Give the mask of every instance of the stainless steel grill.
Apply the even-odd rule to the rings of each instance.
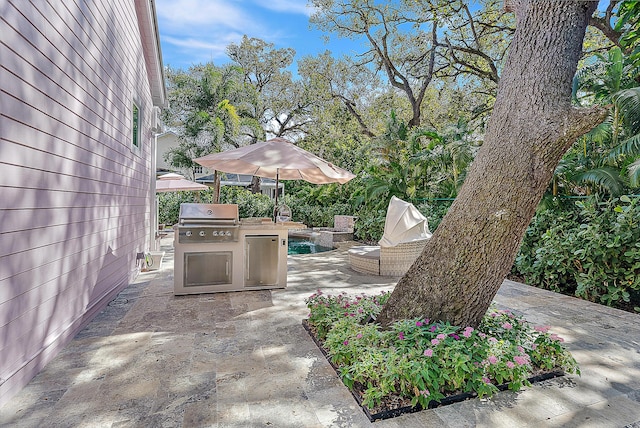
[[[206,243],[229,242],[238,242],[239,232],[238,206],[234,204],[206,204],[182,203],[180,209],[179,225],[177,229],[177,239],[179,243]]]
[[[179,222],[174,228],[175,232],[174,244],[175,248],[174,263],[174,294],[191,294],[207,292],[224,291],[234,288],[234,282],[242,281],[242,245],[239,241],[239,229],[238,206],[234,204],[204,204],[187,203],[181,204]]]

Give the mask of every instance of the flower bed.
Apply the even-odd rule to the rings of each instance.
[[[307,329],[334,367],[345,385],[349,387],[371,421],[476,397],[490,396],[501,389],[518,390],[534,381],[569,373],[579,373],[576,361],[564,347],[561,338],[548,332],[548,327],[534,326],[509,311],[501,311],[491,308],[478,328],[453,326],[424,319],[413,319],[396,322],[387,330],[382,330],[377,324],[367,321],[375,318],[388,298],[389,293],[372,296],[361,295],[351,298],[344,293],[336,296],[326,295],[319,291],[305,300],[311,312],[305,323]]]

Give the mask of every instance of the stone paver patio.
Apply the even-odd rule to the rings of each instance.
[[[300,324],[308,313],[303,300],[319,288],[326,292],[371,293],[393,289],[394,279],[359,275],[348,267],[345,246],[333,252],[289,257],[289,283],[287,289],[173,297],[172,237],[163,239],[163,249],[169,252],[160,271],[143,273],[96,317],[58,356],[15,397],[0,410],[0,426],[25,427],[369,427],[389,428],[394,427],[640,427],[640,316],[505,280],[496,299],[498,305],[524,315],[529,321],[552,326],[552,331],[562,336],[581,366],[582,376],[568,376],[538,383],[519,392],[502,392],[490,399],[477,399],[390,419],[371,424]]]

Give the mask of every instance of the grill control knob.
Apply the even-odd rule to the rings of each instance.
[[[206,232],[204,231],[200,231],[199,234],[199,236],[204,237],[206,234]]]
[[[229,231],[226,231],[225,234],[226,236],[230,236],[233,234]]]
[[[218,236],[218,232],[217,231],[213,231],[212,234],[214,236]]]
[[[192,231],[187,231],[186,230],[185,235],[188,237],[192,236]]]

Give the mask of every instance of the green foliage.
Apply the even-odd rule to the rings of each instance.
[[[386,132],[374,142],[372,152],[379,154],[379,160],[373,159],[363,175],[363,186],[355,191],[356,201],[364,203],[367,208],[376,209],[385,209],[392,195],[404,200],[432,198],[452,198],[456,196],[465,179],[467,170],[474,158],[479,142],[468,129],[465,121],[459,118],[457,124],[446,129],[445,133],[440,134],[431,129],[421,128],[409,129],[392,111]]]
[[[291,181],[287,182],[287,191],[284,198],[285,202],[292,210],[292,218],[296,221],[301,222],[310,227],[334,227],[334,215],[355,215],[353,206],[350,202],[352,195],[350,190],[355,184],[356,179],[344,185],[335,184],[319,185],[314,185],[300,181]]]
[[[271,217],[273,210],[273,202],[267,195],[259,194],[253,194],[248,190],[239,186],[222,186],[221,190],[220,203],[238,204],[239,214],[240,218],[253,217]],[[158,195],[159,205],[159,224],[172,225],[177,223],[179,219],[180,203],[210,203],[213,199],[213,189],[197,192],[182,191],[161,193]]]
[[[444,199],[418,200],[414,202],[414,203],[419,211],[428,218],[428,225],[431,232],[435,231],[453,203],[453,200],[448,198]]]
[[[386,210],[378,209],[363,209],[358,212],[358,218],[355,224],[354,237],[359,241],[375,243],[381,238],[383,234],[386,214]]]
[[[640,61],[640,3],[636,0],[625,0],[620,3],[617,14],[619,18],[616,23],[615,28],[616,31],[621,31],[622,33],[620,40],[621,45],[625,48],[631,59],[637,62]]]
[[[218,67],[212,63],[193,65],[187,71],[168,68],[166,74],[168,105],[163,111],[163,122],[179,136],[179,145],[168,150],[164,156],[165,161],[174,168],[191,170],[193,173],[198,166],[193,159],[231,147],[237,147],[241,130],[245,134],[255,120],[250,117],[251,103],[255,101],[255,89],[244,83],[242,71],[239,67],[230,65]]]
[[[478,329],[431,322],[427,319],[414,319],[397,321],[388,330],[382,331],[377,324],[363,322],[379,314],[381,307],[389,297],[388,293],[376,296],[361,295],[351,298],[344,293],[337,296],[325,295],[320,290],[305,300],[310,312],[308,322],[339,371],[342,380],[350,389],[359,384],[363,390],[363,404],[372,410],[386,398],[396,396],[426,408],[432,400],[440,400],[446,396],[461,392],[473,392],[481,396],[489,396],[498,391],[497,385],[506,383],[513,391],[530,384],[528,379],[536,369],[550,370],[563,370],[570,373],[579,373],[576,361],[563,346],[561,337],[549,333],[546,326],[533,326],[511,312],[490,309]]]
[[[207,203],[211,201],[213,197],[213,193],[212,188],[208,190],[195,192],[191,191],[163,192],[158,194],[158,209],[159,213],[158,223],[170,226],[178,223],[180,206],[181,203]]]
[[[573,294],[588,300],[612,306],[624,306],[632,300],[640,301],[640,230],[638,223],[640,219],[640,204],[637,198],[622,197],[601,203],[594,199],[576,203],[576,208],[569,210],[548,210],[538,213],[526,232],[520,252],[515,261],[515,271],[524,276],[527,283],[567,294]]]
[[[574,102],[583,106],[590,106],[596,104],[608,106],[610,113],[605,121],[577,141],[564,157],[556,172],[552,185],[553,196],[560,194],[580,194],[605,193],[616,197],[637,187],[640,182],[636,167],[640,162],[640,153],[637,135],[640,131],[640,89],[637,82],[640,77],[640,62],[632,60],[624,54],[619,47],[613,47],[608,52],[594,54],[587,65],[578,72],[574,78],[573,91]]]
[[[222,186],[220,190],[220,202],[227,204],[238,204],[239,218],[256,217],[272,217],[274,207],[274,203],[269,196],[259,193],[253,194],[251,191],[239,186]]]

